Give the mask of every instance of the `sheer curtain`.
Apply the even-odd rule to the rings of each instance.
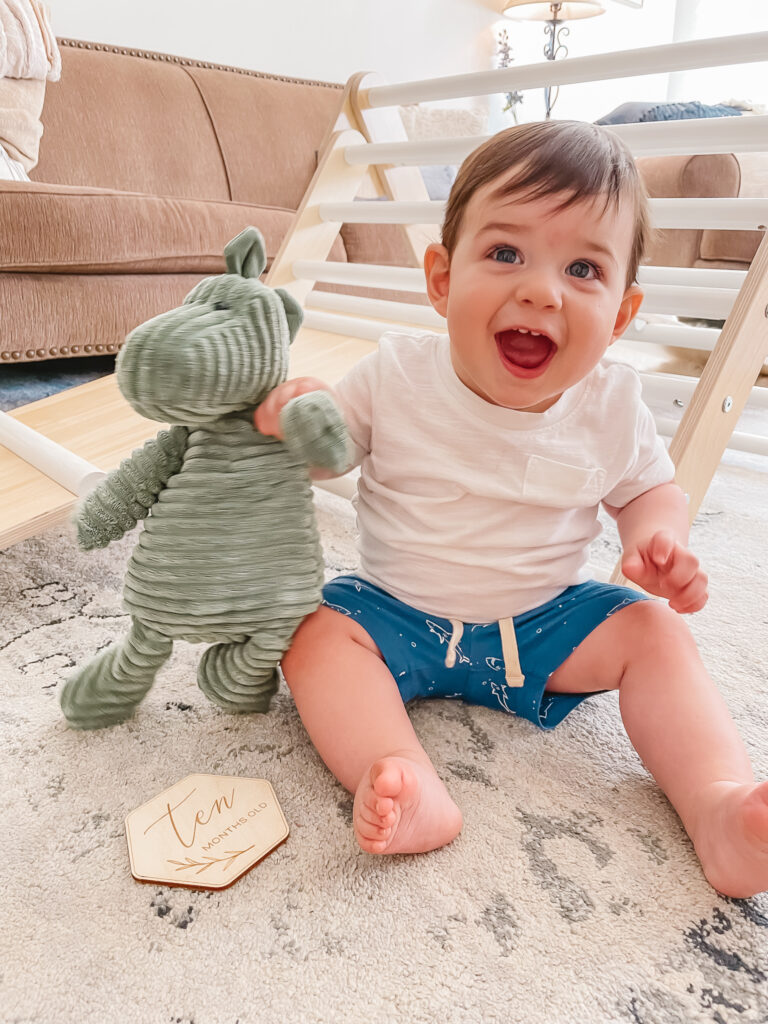
[[[669,76],[668,99],[672,101],[698,100],[710,104],[734,101],[750,103],[766,113],[762,108],[768,107],[768,62],[740,66],[674,73]],[[768,3],[764,0],[677,0],[673,37],[675,42],[751,32],[768,31]]]

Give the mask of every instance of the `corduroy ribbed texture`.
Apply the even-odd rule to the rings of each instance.
[[[286,442],[260,434],[252,425],[253,408],[287,375],[289,345],[301,321],[300,309],[292,298],[257,281],[266,261],[261,234],[249,227],[227,246],[225,255],[230,273],[200,282],[180,308],[149,321],[130,334],[118,360],[117,381],[125,397],[140,414],[173,423],[107,477],[81,505],[77,514],[78,537],[85,548],[104,546],[147,518],[127,568],[124,598],[134,623],[126,643],[98,657],[67,681],[61,701],[66,718],[77,728],[94,728],[125,720],[150,688],[157,670],[170,654],[172,639],[213,643],[199,663],[198,684],[210,699],[229,711],[266,711],[278,681],[277,665],[302,619],[319,605],[322,580],[322,555],[314,517],[308,462],[341,471],[349,462],[349,443],[342,417],[328,394],[296,398],[285,423]]]

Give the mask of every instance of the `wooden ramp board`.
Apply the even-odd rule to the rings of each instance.
[[[11,411],[9,415],[106,471],[116,468],[124,458],[158,432],[162,425],[139,416],[125,401],[117,389],[114,374]],[[0,550],[67,520],[77,499],[73,494],[0,445]],[[333,385],[360,358],[375,347],[375,343],[307,329],[300,332],[291,349],[290,376],[316,376]]]

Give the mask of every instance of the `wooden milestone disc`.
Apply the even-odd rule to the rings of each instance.
[[[288,837],[289,829],[270,783],[266,780],[206,774],[191,774],[130,813],[125,820],[132,876],[140,881],[206,889],[222,889],[231,885]]]

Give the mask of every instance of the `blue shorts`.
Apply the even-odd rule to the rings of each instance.
[[[344,575],[331,581],[323,587],[323,604],[359,623],[378,647],[397,684],[404,702],[419,698],[454,698],[514,714],[548,730],[560,723],[575,706],[593,693],[567,694],[545,693],[548,678],[590,633],[608,617],[635,601],[648,600],[647,596],[629,588],[591,581],[569,587],[548,603],[514,617],[513,622],[520,670],[524,679],[521,685],[509,685],[503,655],[500,622],[465,624],[458,644],[453,622],[413,608],[354,575]],[[447,660],[453,665],[446,668],[446,654],[452,648]]]

